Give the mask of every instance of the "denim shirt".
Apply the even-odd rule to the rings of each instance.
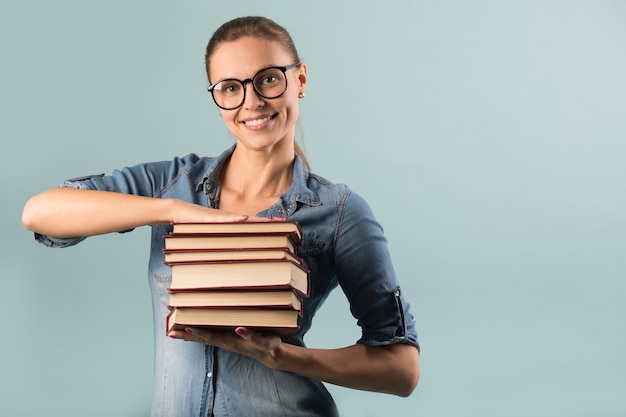
[[[339,285],[348,299],[351,311],[362,331],[358,343],[376,346],[403,343],[418,346],[414,321],[396,278],[383,231],[365,200],[342,184],[334,184],[306,170],[296,154],[292,186],[272,206],[257,215],[267,217],[285,217],[300,224],[303,232],[303,244],[296,251],[311,272],[311,296],[304,301],[299,331],[286,342],[304,347],[304,336],[311,326],[313,316],[332,290]],[[169,296],[167,290],[171,280],[171,268],[163,263],[164,236],[171,231],[171,225],[152,225],[149,273],[155,331],[155,373],[152,410],[152,417],[229,416],[245,417],[280,416],[337,416],[336,407],[329,393],[320,381],[288,372],[272,370],[254,359],[207,345],[168,338],[165,332]],[[117,170],[111,174],[78,178],[64,182],[63,187],[111,191],[160,198],[174,198],[210,207],[219,207],[221,167],[234,151],[234,145],[216,158],[199,157],[193,154],[167,161],[142,164]],[[49,247],[64,247],[76,244],[85,238],[61,239],[36,234],[36,239]]]

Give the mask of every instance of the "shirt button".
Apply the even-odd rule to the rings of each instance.
[[[212,378],[213,374],[212,372],[208,372],[207,375],[208,378]]]

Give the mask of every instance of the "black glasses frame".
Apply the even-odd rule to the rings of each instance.
[[[286,71],[294,68],[299,67],[299,63],[286,66],[273,66],[264,68],[258,71],[252,77],[242,80],[231,78],[219,80],[215,83],[208,86],[207,91],[211,93],[213,100],[218,107],[225,110],[233,110],[242,106],[245,101],[246,95],[246,83],[250,82],[256,94],[265,99],[273,99],[281,97],[285,92],[288,85],[288,81],[286,75]],[[265,96],[258,91],[254,81],[257,76],[263,72],[272,69],[277,69],[281,71],[285,77],[285,88],[280,94],[270,97]],[[235,81],[240,83],[243,87],[243,96],[240,104],[234,107],[224,107],[219,104],[215,98],[214,91],[215,87],[220,83],[225,81]]]

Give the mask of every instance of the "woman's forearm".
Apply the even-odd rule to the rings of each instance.
[[[167,199],[139,196],[113,192],[75,189],[69,188],[55,188],[43,192],[31,198],[23,208],[22,221],[26,229],[45,235],[60,238],[82,237],[121,231],[152,224],[168,224],[178,222],[239,222],[247,220],[249,216],[214,209],[176,199]]]
[[[168,215],[172,201],[167,199],[160,199],[103,191],[82,190],[67,188],[55,188],[43,192],[32,197],[26,204],[23,210],[22,221],[26,229],[39,233],[60,238],[88,236],[120,231],[144,225],[169,222]]]
[[[304,348],[283,343],[279,355],[270,366],[280,369],[297,373],[337,385],[357,389],[394,394],[405,397],[411,394],[418,383],[420,372],[419,353],[414,346],[399,344],[375,347],[359,344],[340,349],[329,350]]]

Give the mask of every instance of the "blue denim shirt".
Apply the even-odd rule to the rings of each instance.
[[[418,346],[414,321],[396,278],[383,231],[366,202],[345,185],[332,183],[306,170],[296,155],[292,186],[276,203],[257,215],[268,217],[284,216],[299,223],[303,231],[303,244],[297,251],[306,267],[311,270],[311,296],[304,301],[299,331],[286,342],[304,346],[303,337],[310,328],[313,316],[332,290],[339,285],[349,301],[351,311],[362,330],[361,338],[356,342],[374,346],[402,343]],[[152,417],[229,416],[290,416],[335,416],[337,412],[331,396],[320,381],[288,372],[272,370],[254,359],[210,346],[167,338],[165,332],[165,322],[168,311],[168,289],[171,279],[171,270],[163,261],[164,236],[172,230],[170,225],[153,225],[149,271],[155,330],[155,377],[152,410]],[[216,158],[199,157],[194,154],[168,161],[148,163],[115,171],[110,175],[91,176],[65,181],[62,186],[76,188],[111,191],[160,198],[175,198],[210,207],[218,207],[220,191],[219,177],[222,166],[234,150],[234,146]],[[85,238],[61,239],[36,234],[37,240],[48,246],[62,247],[74,245]]]

